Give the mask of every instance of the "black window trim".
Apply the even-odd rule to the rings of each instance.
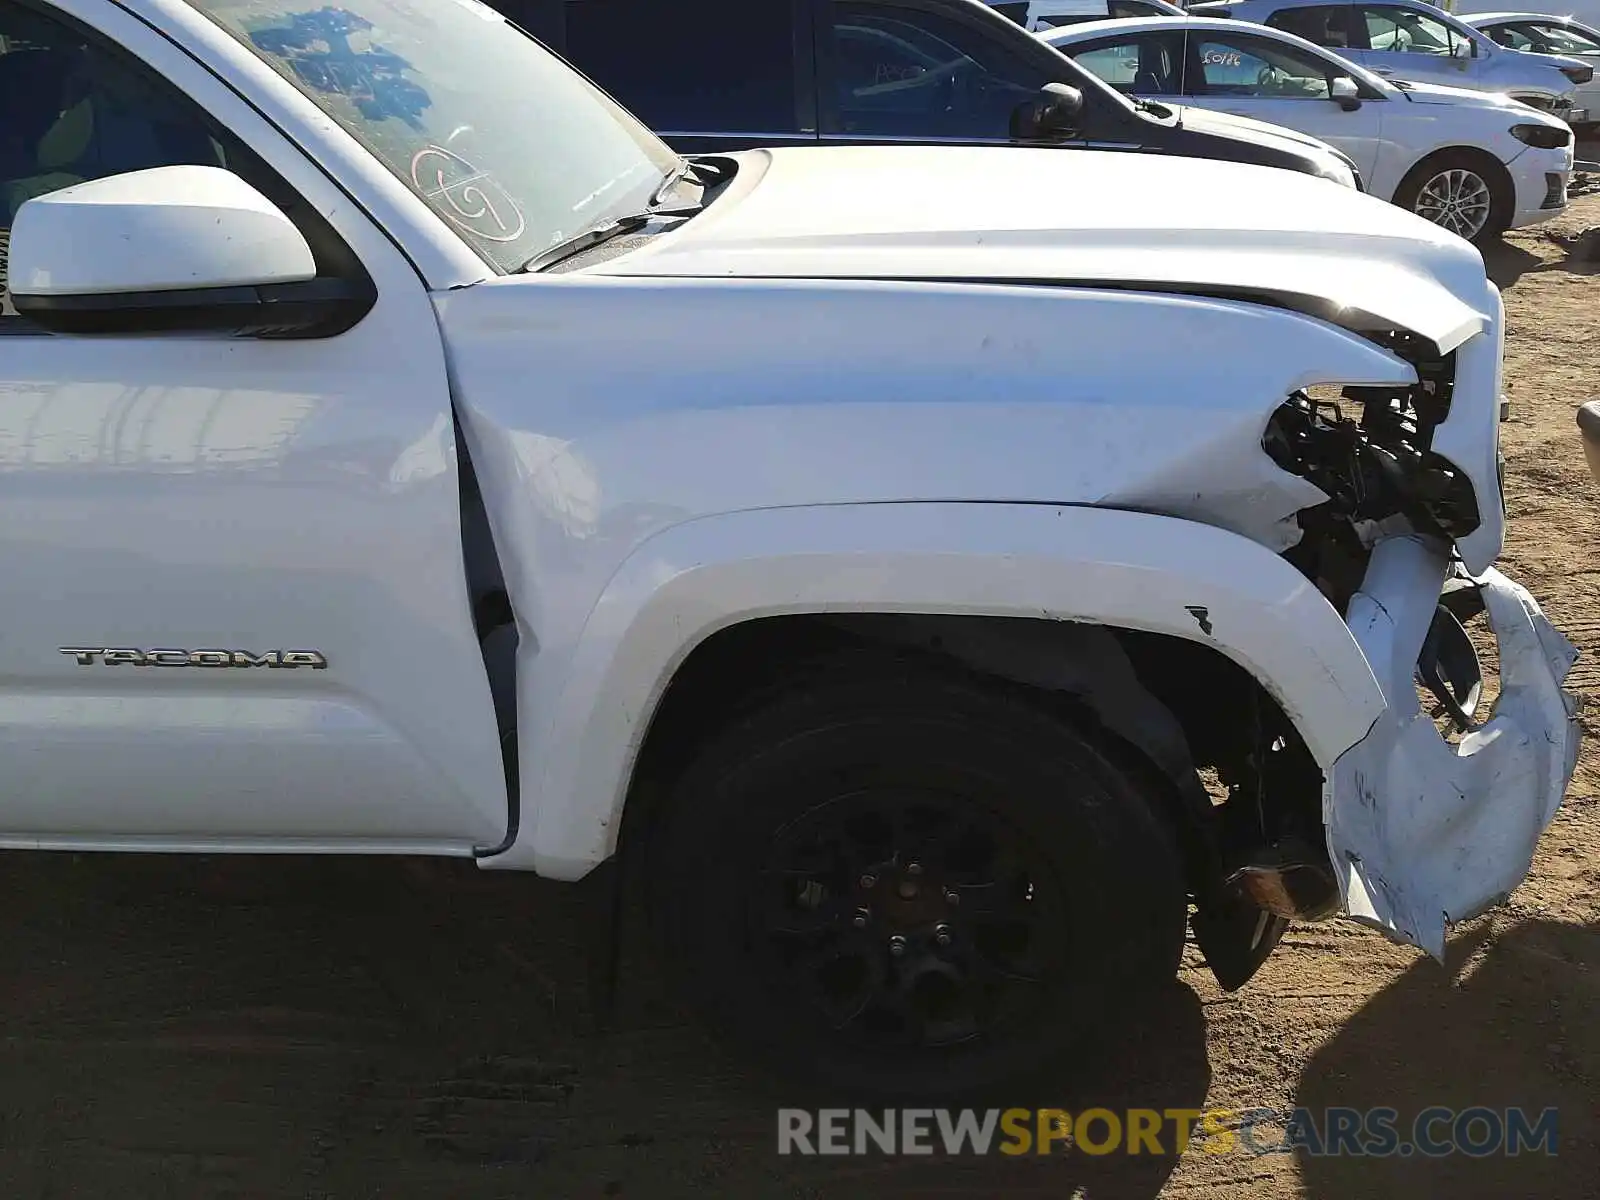
[[[812,0],[791,0],[792,60],[795,74],[796,122],[800,135],[811,141],[821,136],[821,116],[817,62],[816,7]]]

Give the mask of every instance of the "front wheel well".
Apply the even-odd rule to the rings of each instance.
[[[1191,891],[1198,897],[1215,894],[1229,865],[1250,842],[1276,843],[1285,836],[1321,844],[1321,771],[1273,695],[1246,670],[1210,645],[1174,636],[1040,618],[886,614],[830,614],[758,618],[733,625],[707,638],[681,663],[657,707],[637,758],[622,823],[621,844],[648,842],[660,801],[709,738],[781,689],[804,686],[807,676],[852,661],[857,669],[893,672],[911,659],[1017,692],[1075,726],[1090,729],[1121,764],[1146,778],[1182,845]]]
[[[1515,185],[1508,167],[1490,152],[1475,146],[1449,146],[1430,152],[1408,170],[1395,190],[1394,203],[1409,208],[1414,198],[1413,191],[1418,190],[1431,172],[1439,170],[1446,163],[1454,161],[1478,171],[1490,187],[1493,199],[1493,209],[1483,235],[1496,235],[1504,231],[1513,217],[1516,203]]]

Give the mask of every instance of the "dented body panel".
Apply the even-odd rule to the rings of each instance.
[[[1452,752],[1427,722],[1396,740],[1406,709],[1377,682],[1413,675],[1428,623],[1379,645],[1357,599],[1345,613],[1279,557],[1302,540],[1301,514],[1329,501],[1317,484],[1263,453],[1263,431],[1285,397],[1319,386],[1413,389],[1425,368],[1444,382],[1431,450],[1469,479],[1478,511],[1454,546],[1472,571],[1489,569],[1505,528],[1497,476],[1502,306],[1475,256],[1431,230],[1409,243],[1408,215],[1376,205],[1393,224],[1340,217],[1315,244],[1286,229],[1156,233],[1154,214],[1096,206],[1073,228],[1049,228],[1035,205],[985,191],[984,228],[960,227],[934,204],[894,230],[895,205],[919,184],[914,155],[850,219],[816,215],[828,168],[755,153],[756,167],[705,215],[641,250],[554,278],[509,278],[435,297],[459,415],[487,505],[521,639],[517,668],[520,830],[487,864],[576,879],[613,853],[634,765],[673,672],[713,633],[741,621],[782,614],[862,612],[1028,616],[1142,630],[1207,643],[1245,667],[1281,705],[1322,771],[1329,852],[1350,911],[1436,953],[1444,922],[1481,907],[1526,871],[1530,845],[1568,779],[1565,717],[1535,799],[1521,799],[1506,747],[1545,739],[1550,706],[1502,710],[1490,753]],[[1520,797],[1461,836],[1482,860],[1468,871],[1443,864],[1463,847],[1415,833],[1430,822],[1452,828],[1508,790]],[[1408,579],[1405,601],[1431,616],[1443,575]],[[1380,593],[1395,527],[1368,534]],[[1442,755],[1475,776],[1471,787],[1417,764]],[[1548,701],[1563,676],[1543,660],[1529,665]],[[1377,778],[1399,795],[1363,823]],[[1416,337],[1408,359],[1384,341]]]
[[[1238,630],[1243,610],[1184,591],[1184,570],[1210,571],[1195,539],[1230,532],[1273,579],[1293,578],[1309,600],[1327,604],[1275,554],[1299,539],[1294,512],[1325,499],[1315,486],[1279,469],[1260,451],[1261,429],[1287,392],[1328,382],[1410,383],[1415,370],[1391,353],[1325,321],[1267,306],[1227,300],[1079,289],[838,281],[593,280],[577,274],[560,280],[510,280],[448,294],[437,301],[464,436],[480,483],[520,635],[517,675],[521,829],[497,865],[534,864],[566,877],[595,865],[611,850],[619,794],[672,666],[723,623],[773,613],[839,609],[940,612],[941,587],[898,598],[887,584],[865,591],[814,556],[834,551],[811,537],[795,511],[849,524],[895,505],[894,537],[852,551],[853,574],[890,579],[892,564],[919,550],[981,586],[991,602],[947,611],[1070,615],[1123,625],[1103,600],[1046,589],[1043,574],[1064,570],[1088,581],[1095,565],[1131,553],[1147,581],[1160,569],[1164,616],[1147,627],[1186,637],[1211,636],[1185,606],[1210,606],[1216,630]],[[736,513],[774,581],[793,569],[816,575],[811,608],[770,596],[744,610],[733,603],[708,625],[695,612],[672,616],[677,641],[640,650],[648,667],[610,661],[623,650],[602,630],[615,583],[650,558],[679,526],[709,537]],[[1112,517],[1099,508],[1180,518],[1158,551],[1123,547],[1121,535],[1027,543],[1040,578],[1015,565],[986,580],[1009,523],[1043,521],[1054,531],[1106,528]],[[1193,354],[1150,361],[1136,401],[1125,378],[1149,338],[1178,341],[1233,365],[1227,372],[1197,371]],[[1333,754],[1372,722],[1350,726],[1350,699],[1304,707],[1341,714],[1306,726]],[[988,513],[987,536],[940,545],[951,511]],[[608,730],[582,780],[565,763],[595,721]],[[645,571],[664,585],[684,565],[670,560]],[[631,683],[620,691],[598,690],[597,680],[617,670]],[[1290,664],[1260,672],[1277,689]],[[697,349],[712,340],[726,349],[713,359]],[[849,361],[858,378],[841,378],[838,362]]]
[[[1365,734],[1382,710],[1382,693],[1350,632],[1324,598],[1278,556],[1235,534],[1175,518],[1092,507],[950,503],[823,506],[733,513],[680,524],[645,543],[609,581],[559,673],[522,672],[523,827],[514,847],[486,865],[531,867],[556,878],[577,879],[613,853],[633,763],[655,707],[683,659],[706,638],[740,621],[798,613],[911,613],[1034,618],[1147,630],[1210,645],[1265,681],[1322,758],[1331,761]]]
[[[1277,705],[1312,761],[1330,857],[1350,913],[1438,954],[1445,927],[1515,886],[1572,773],[1577,739],[1563,682],[1572,652],[1525,593],[1491,569],[1505,534],[1497,438],[1503,313],[1477,250],[1417,217],[1339,185],[1265,167],[1091,151],[909,147],[755,151],[721,160],[695,207],[615,222],[637,234],[530,273],[472,243],[458,199],[487,172],[431,189],[386,165],[284,73],[181,0],[47,0],[148,66],[264,161],[372,282],[374,306],[336,337],[21,335],[6,342],[8,508],[0,516],[12,579],[0,739],[15,786],[0,811],[0,845],[91,849],[429,852],[575,880],[612,855],[640,755],[676,671],[717,632],[767,616],[871,613],[1071,622],[1209,647]],[[1412,677],[1453,553],[1479,583],[1499,637],[1504,689],[1494,718],[1451,745],[1419,713]],[[1353,591],[1324,579],[1304,551],[1336,539],[1364,566]],[[1359,425],[1309,393],[1342,392],[1364,412]],[[496,26],[490,10],[451,4],[438,17]],[[214,442],[213,408],[239,412],[238,432]],[[552,176],[581,156],[557,137],[548,148]],[[561,207],[551,245],[582,231],[582,218]],[[682,185],[667,172],[645,195]],[[514,631],[514,662],[494,659]]]

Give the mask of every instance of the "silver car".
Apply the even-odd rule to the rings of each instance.
[[[1407,81],[1502,93],[1574,123],[1587,123],[1590,114],[1574,103],[1576,87],[1594,79],[1594,65],[1577,58],[1524,52],[1503,47],[1462,20],[1420,0],[1361,0],[1335,4],[1322,0],[1207,0],[1188,9],[1196,15],[1222,16],[1265,24],[1300,36],[1384,76]]]
[[[1593,66],[1600,62],[1600,29],[1572,17],[1516,12],[1460,14],[1460,19],[1487,34],[1496,44],[1520,52],[1576,58]],[[1591,131],[1600,120],[1600,80],[1577,85],[1575,108],[1588,114],[1585,132]]]

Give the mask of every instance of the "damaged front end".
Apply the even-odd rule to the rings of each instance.
[[[1447,924],[1472,917],[1507,896],[1528,872],[1539,837],[1554,817],[1574,770],[1579,748],[1576,699],[1562,686],[1578,654],[1524,589],[1493,568],[1472,579],[1437,542],[1421,537],[1390,537],[1375,545],[1364,583],[1351,601],[1346,619],[1374,670],[1388,706],[1366,738],[1339,757],[1325,785],[1324,812],[1329,846],[1348,913],[1442,959]],[[1447,738],[1422,708],[1416,684],[1418,662],[1440,622],[1438,598],[1446,581],[1464,583],[1485,608],[1498,650],[1500,692],[1486,721],[1471,713],[1452,714],[1460,739]],[[1441,688],[1448,695],[1461,695],[1459,683]]]
[[[1285,555],[1336,606],[1364,654],[1388,705],[1364,738],[1322,769],[1322,811],[1327,857],[1258,846],[1229,877],[1236,894],[1276,919],[1315,919],[1339,911],[1442,959],[1447,926],[1478,914],[1505,897],[1528,872],[1539,837],[1555,815],[1574,770],[1579,748],[1576,699],[1562,686],[1578,654],[1524,589],[1488,564],[1498,551],[1503,508],[1498,454],[1498,346],[1494,328],[1449,353],[1410,333],[1369,334],[1416,368],[1416,383],[1400,388],[1346,388],[1334,399],[1295,393],[1273,414],[1262,447],[1280,468],[1314,483],[1329,500],[1299,514],[1303,539]],[[1479,658],[1462,622],[1485,615],[1498,663],[1499,693],[1485,715]],[[1471,445],[1477,453],[1477,471],[1464,470],[1440,448]]]

